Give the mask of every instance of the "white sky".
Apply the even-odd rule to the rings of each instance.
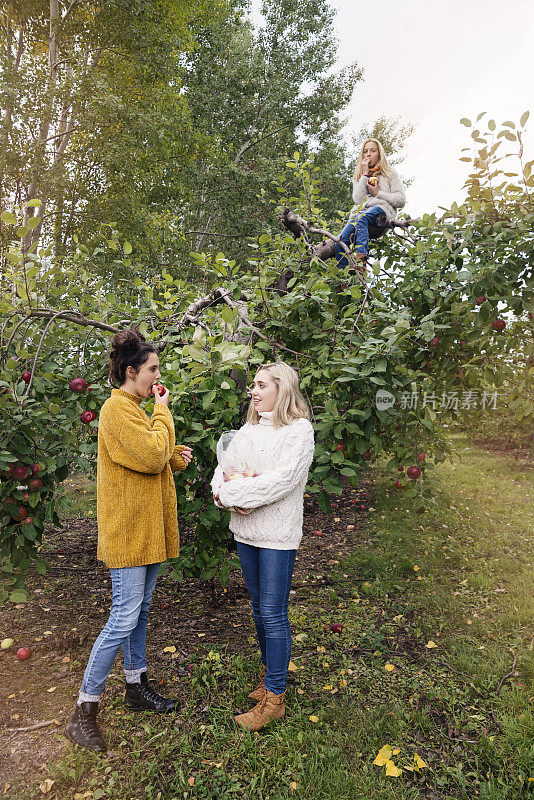
[[[463,199],[462,188],[470,164],[458,161],[461,148],[471,145],[470,130],[458,122],[463,116],[475,121],[478,113],[485,111],[499,123],[511,119],[517,124],[522,113],[528,109],[531,113],[525,140],[525,160],[534,160],[534,3],[530,0],[417,0],[383,0],[373,3],[356,0],[329,0],[337,12],[337,27],[339,39],[338,67],[356,60],[365,70],[363,81],[357,87],[346,116],[348,133],[355,133],[381,116],[400,118],[401,122],[414,124],[416,129],[405,150],[405,160],[399,168],[400,174],[414,179],[409,189],[405,211],[416,216]],[[259,0],[252,0],[253,18],[258,21]]]

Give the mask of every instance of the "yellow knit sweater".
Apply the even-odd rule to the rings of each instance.
[[[104,561],[109,568],[133,567],[160,562],[177,556],[179,551],[179,535],[177,519],[177,502],[172,470],[185,469],[186,464],[179,454],[184,446],[175,445],[174,421],[168,407],[156,402],[151,419],[141,407],[141,398],[120,389],[113,389],[110,398],[104,403],[99,416],[97,480],[98,559]]]

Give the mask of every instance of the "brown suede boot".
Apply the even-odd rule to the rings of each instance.
[[[240,726],[252,732],[260,730],[265,726],[272,721],[285,717],[285,692],[279,695],[275,694],[267,689],[261,701],[248,712],[233,717]]]
[[[257,687],[247,695],[249,696],[247,697],[257,702],[261,700],[265,692],[265,683],[264,683],[266,672],[266,667],[262,664],[262,669],[260,677],[260,681]]]

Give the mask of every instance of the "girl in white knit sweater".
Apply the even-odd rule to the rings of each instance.
[[[269,468],[258,476],[226,480],[221,468],[217,467],[211,484],[216,505],[232,509],[230,527],[234,535],[245,580],[251,599],[253,615],[264,668],[260,684],[248,697],[258,701],[252,711],[234,717],[241,726],[250,730],[258,730],[270,721],[285,716],[284,703],[291,649],[291,634],[288,617],[288,603],[295,557],[302,537],[303,496],[314,451],[314,435],[307,406],[299,389],[297,372],[283,362],[268,363],[259,369],[252,384],[252,398],[243,430],[269,463]]]
[[[365,266],[367,260],[369,239],[369,224],[375,223],[381,216],[392,222],[396,218],[397,210],[405,205],[405,192],[401,181],[397,173],[388,163],[382,143],[375,139],[368,139],[363,143],[357,165],[353,177],[353,199],[355,204],[351,210],[349,220],[340,235],[341,241],[349,247],[356,245],[355,259]],[[339,267],[346,267],[349,263],[342,246],[336,242],[335,251]]]

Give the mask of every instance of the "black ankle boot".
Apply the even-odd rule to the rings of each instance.
[[[141,673],[141,683],[126,683],[125,705],[133,710],[149,710],[161,713],[165,713],[172,712],[175,708],[175,701],[163,697],[151,688],[147,678],[146,672]]]
[[[84,702],[77,706],[74,712],[66,726],[65,731],[66,735],[76,744],[83,748],[93,751],[100,752],[106,752],[107,748],[106,743],[100,732],[96,722],[96,716],[98,709],[98,702]]]

